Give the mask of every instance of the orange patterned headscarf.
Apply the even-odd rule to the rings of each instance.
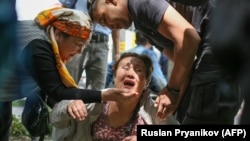
[[[52,46],[57,65],[57,68],[61,77],[62,82],[64,83],[66,87],[77,87],[77,85],[69,73],[65,65],[66,61],[64,63],[60,56],[58,46],[56,40],[55,41],[54,28],[66,33],[71,36],[79,37],[85,40],[89,41],[92,35],[92,22],[89,16],[81,11],[65,8],[59,7],[55,7],[57,8],[48,9],[41,12],[37,15],[35,19],[35,23],[40,27],[46,29],[46,31],[51,41]]]
[[[92,24],[91,20],[89,16],[82,12],[77,10],[59,7],[55,7],[55,8],[45,10],[39,13],[35,19],[35,22],[41,27],[46,27],[51,24],[59,30],[68,34],[72,36],[79,37],[85,39],[89,39],[91,36],[92,28]]]

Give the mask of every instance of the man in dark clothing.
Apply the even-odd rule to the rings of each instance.
[[[215,13],[213,21],[212,30],[213,50],[220,63],[224,67],[222,68],[233,76],[233,80],[240,84],[241,90],[243,95],[244,103],[242,113],[240,113],[241,117],[239,123],[242,124],[250,124],[250,94],[249,96],[250,88],[249,86],[250,82],[250,54],[249,56],[250,50],[250,40],[249,42],[250,34],[250,0],[227,0],[225,1],[217,1],[217,6],[215,10]]]
[[[231,79],[231,75],[222,70],[221,66],[218,62],[211,50],[210,29],[210,20],[212,11],[214,7],[214,0],[205,0],[198,4],[191,6],[164,0],[95,0],[90,9],[90,14],[95,22],[100,23],[113,29],[120,28],[128,28],[133,21],[136,29],[144,33],[153,45],[159,47],[164,51],[168,58],[172,60],[174,64],[167,86],[163,88],[156,100],[155,106],[158,106],[158,117],[165,118],[170,114],[177,111],[179,121],[183,124],[233,124],[234,118],[241,103],[239,99],[239,87]],[[220,89],[222,85],[224,89]]]

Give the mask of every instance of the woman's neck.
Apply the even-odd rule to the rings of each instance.
[[[127,123],[128,123],[134,112],[137,104],[139,102],[128,103],[128,104],[113,102],[114,101],[110,102],[108,113],[108,117],[110,126],[117,127],[125,125]]]

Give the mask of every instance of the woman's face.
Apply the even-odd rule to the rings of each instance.
[[[120,88],[129,89],[129,90],[138,92],[140,95],[144,89],[147,85],[146,76],[145,77],[146,71],[145,73],[146,68],[145,64],[139,59],[135,57],[125,57],[127,58],[123,58],[119,63],[117,68],[116,73],[114,80],[116,88]]]
[[[85,40],[81,38],[72,36],[64,37],[61,35],[57,35],[56,38],[59,50],[60,55],[63,62],[67,62],[71,60],[76,54],[80,54],[84,48],[86,44],[86,40]]]

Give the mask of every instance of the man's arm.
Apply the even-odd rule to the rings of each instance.
[[[173,59],[174,65],[170,80],[169,80],[168,84],[171,88],[176,89],[180,89],[183,81],[189,73],[191,69],[200,40],[200,38],[195,28],[189,23],[171,6],[169,6],[165,13],[163,18],[158,28],[158,30],[161,34],[167,38],[172,40],[174,43],[174,50],[171,58]]]
[[[158,111],[160,114],[160,116],[158,112],[158,116],[165,118],[168,114],[173,112],[177,108],[178,102],[182,96],[186,88],[187,83],[189,80],[189,75],[190,75],[193,63],[196,53],[200,40],[200,38],[197,32],[193,26],[189,23],[171,6],[169,6],[166,11],[159,25],[158,30],[163,36],[173,41],[174,43],[174,47],[173,51],[164,50],[165,53],[174,63],[173,69],[168,82],[168,87],[169,87],[175,90],[180,90],[180,95],[173,99],[173,95],[165,88],[161,91],[159,96],[156,101],[157,106],[159,106]],[[166,107],[171,108],[166,110]]]
[[[117,61],[119,59],[120,55],[119,49],[120,45],[119,47],[120,37],[120,30],[112,30],[112,34],[113,46],[113,51],[114,55],[113,53],[114,57],[113,55],[115,61]]]

